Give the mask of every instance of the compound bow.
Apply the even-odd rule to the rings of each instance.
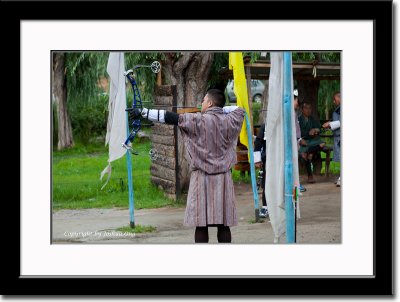
[[[131,126],[131,130],[126,140],[122,145],[125,149],[129,150],[132,154],[138,155],[138,152],[134,151],[132,148],[133,141],[135,137],[141,128],[141,112],[143,108],[140,92],[137,85],[135,77],[133,73],[136,69],[143,67],[151,68],[153,73],[158,73],[161,69],[161,65],[158,61],[154,61],[151,65],[137,65],[125,72],[124,74],[131,84],[133,91],[133,100],[132,107],[125,110],[129,113],[129,117],[132,121]]]

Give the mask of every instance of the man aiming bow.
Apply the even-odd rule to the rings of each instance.
[[[220,243],[231,243],[231,235],[230,226],[236,226],[238,222],[234,189],[231,173],[232,166],[237,162],[236,153],[236,148],[238,136],[241,130],[245,112],[243,108],[235,106],[225,106],[225,97],[222,91],[215,89],[209,89],[206,94],[201,105],[201,113],[188,113],[178,114],[170,111],[144,108],[136,111],[136,115],[140,115],[150,121],[175,125],[180,129],[183,138],[186,151],[185,155],[190,166],[191,174],[184,220],[184,226],[195,226],[195,243],[205,243],[209,242],[208,227],[217,227],[217,238]]]

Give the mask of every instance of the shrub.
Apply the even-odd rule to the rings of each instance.
[[[74,136],[78,137],[84,145],[85,144],[89,143],[91,139],[97,136],[104,136],[106,132],[108,111],[107,109],[108,97],[101,96],[96,102],[87,103],[83,102],[74,102],[70,107],[70,111],[71,123],[73,131]]]

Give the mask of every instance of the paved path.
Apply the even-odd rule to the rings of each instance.
[[[129,222],[129,211],[125,209],[96,209],[74,210],[62,210],[54,212],[52,220],[53,227],[52,232],[53,243],[125,243],[129,244],[138,243],[180,243],[194,243],[194,228],[182,226],[185,207],[167,207],[163,208],[135,210],[135,224],[156,226],[156,231],[151,233],[131,234],[124,234],[115,230],[120,227],[127,226]],[[301,217],[297,225],[297,243],[341,243],[341,190],[333,184],[333,178],[327,180],[321,176],[316,184],[306,184],[307,191],[301,197]],[[251,185],[247,184],[236,184],[235,188],[238,209],[239,225],[231,228],[233,243],[248,244],[268,244],[273,242],[273,235],[269,218],[260,223],[254,223],[254,212]],[[216,228],[209,228],[210,243],[217,243],[216,236]],[[281,242],[285,243],[285,237]]]

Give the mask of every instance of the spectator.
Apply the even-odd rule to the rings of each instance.
[[[298,143],[298,149],[300,148],[301,134],[301,132],[298,118],[299,114],[298,112],[300,111],[299,109],[301,105],[300,101],[298,97],[298,91],[296,88],[293,93],[294,95],[294,101],[295,117],[296,135],[296,136]],[[300,192],[305,192],[306,190],[305,186],[304,188],[299,182],[299,188]]]
[[[341,124],[340,119],[340,114],[341,96],[340,92],[335,92],[333,96],[333,101],[336,106],[336,107],[333,113],[333,121],[324,123],[322,126],[324,128],[333,130],[334,142],[334,150],[333,148],[334,154],[333,161],[338,162],[340,162],[340,128]],[[335,186],[340,187],[340,175],[337,181]]]
[[[304,102],[302,106],[302,114],[299,118],[299,123],[301,132],[300,147],[299,151],[302,159],[305,163],[307,171],[308,177],[308,183],[316,183],[313,177],[312,164],[312,160],[318,152],[320,152],[325,145],[325,144],[321,139],[319,135],[321,126],[319,122],[311,116],[312,111],[310,103]]]

